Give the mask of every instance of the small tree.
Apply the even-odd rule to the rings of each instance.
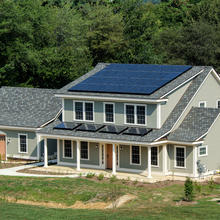
[[[184,185],[185,197],[186,201],[192,201],[194,197],[193,186],[193,182],[188,176],[187,178]]]

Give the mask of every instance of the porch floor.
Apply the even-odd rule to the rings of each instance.
[[[78,170],[77,172],[76,167],[68,166],[54,165],[50,165],[47,167],[36,167],[31,169],[31,170],[41,172],[49,173],[49,172],[53,173],[70,175],[73,174],[79,174],[86,177],[87,173],[94,173],[95,175],[99,175],[100,173],[104,174],[104,176],[108,178],[112,176],[112,170],[104,170],[85,168],[81,168],[79,172]],[[147,172],[146,171],[139,173],[132,173],[117,171],[116,175],[118,179],[122,179],[134,181],[145,182],[152,183],[161,181],[172,180],[176,180],[185,181],[185,177],[173,176],[163,176],[158,174],[152,173],[152,178],[148,178],[147,176]]]

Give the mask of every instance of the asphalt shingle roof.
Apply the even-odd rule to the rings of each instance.
[[[0,101],[1,105],[0,110],[0,125],[7,126],[13,126],[24,127],[37,128],[54,118],[62,108],[62,104],[61,99],[55,97],[54,94],[57,90],[47,89],[32,88],[12,87],[2,87],[0,90]]]
[[[192,107],[192,108],[183,121],[179,127],[168,136],[168,140],[177,141],[191,142],[195,141],[208,132],[209,128],[211,127],[215,120],[218,116],[220,112],[220,110],[219,109],[211,108],[206,108]]]

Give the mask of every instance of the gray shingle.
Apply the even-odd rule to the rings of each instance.
[[[0,125],[9,126],[28,127],[35,128],[39,127],[50,120],[54,118],[61,109],[62,105],[61,99],[55,97],[54,94],[57,90],[47,89],[30,88],[14,87],[2,87],[0,90],[0,101],[1,105],[0,112]]]
[[[206,108],[192,107],[192,108],[186,117],[178,128],[169,135],[168,140],[176,141],[180,141],[191,142],[195,141],[203,135],[206,134],[209,129],[212,125],[215,120],[218,116],[220,112],[220,110],[219,109],[211,108]]]

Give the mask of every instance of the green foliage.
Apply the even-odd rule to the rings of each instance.
[[[117,181],[117,179],[116,175],[112,175],[110,178],[110,182],[112,183]]]
[[[196,192],[201,193],[202,189],[202,185],[198,182],[195,181],[194,184],[194,188]]]
[[[189,178],[187,178],[184,185],[185,199],[187,201],[192,201],[194,197],[193,187],[193,183],[191,179]]]
[[[212,191],[213,191],[215,187],[215,183],[212,177],[208,182],[208,186],[211,192]]]
[[[95,173],[93,173],[89,172],[88,174],[87,172],[86,178],[93,178],[95,175]]]
[[[97,176],[97,179],[101,181],[102,180],[104,179],[104,175],[105,174],[101,173]]]

